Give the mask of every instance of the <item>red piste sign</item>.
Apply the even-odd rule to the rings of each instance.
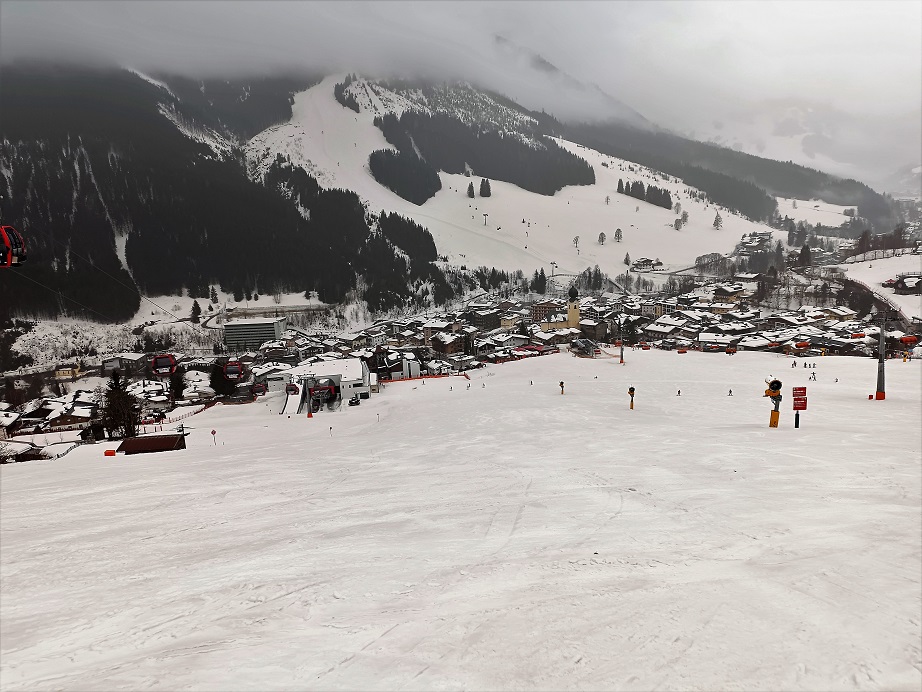
[[[806,397],[807,393],[807,389],[804,385],[804,387],[793,387],[793,397],[797,398],[801,398]]]
[[[803,411],[807,410],[807,397],[794,397],[793,402],[793,411]]]

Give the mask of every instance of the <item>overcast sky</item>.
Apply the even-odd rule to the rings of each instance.
[[[4,62],[30,57],[115,61],[147,71],[165,70],[199,76],[265,72],[287,66],[313,66],[369,73],[418,71],[434,76],[471,78],[502,86],[526,79],[512,64],[498,60],[492,37],[497,33],[532,51],[581,81],[593,82],[655,122],[671,127],[689,126],[722,110],[747,107],[762,101],[813,101],[852,113],[898,115],[919,111],[922,100],[922,0],[793,2],[747,1],[489,2],[321,2],[157,1],[1,0],[0,5],[0,57]],[[554,93],[547,94],[547,110],[554,112]]]

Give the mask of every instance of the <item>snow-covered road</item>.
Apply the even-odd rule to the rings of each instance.
[[[559,354],[488,368],[471,377],[393,383],[360,406],[304,417],[277,415],[281,401],[214,408],[193,418],[188,451],[107,459],[102,445],[80,448],[61,460],[5,466],[1,469],[0,678],[3,689],[919,689],[922,588],[920,362],[890,362],[887,401],[871,401],[877,363],[870,359],[820,358],[814,371],[777,356],[628,351],[624,367],[615,359],[585,360]],[[772,374],[785,380],[781,429],[770,430],[763,379]],[[808,385],[809,407],[798,430],[792,428],[790,386]],[[628,410],[629,385],[637,388],[635,411]]]

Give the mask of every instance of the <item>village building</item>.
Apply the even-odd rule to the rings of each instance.
[[[566,305],[563,301],[552,299],[547,299],[532,303],[530,311],[531,321],[539,324],[543,322],[548,315],[559,312],[565,311]]]
[[[228,320],[224,325],[224,343],[229,352],[237,352],[258,349],[260,345],[268,341],[280,340],[287,327],[287,317],[275,317],[273,318],[243,318]]]
[[[427,346],[431,346],[431,340],[433,335],[440,332],[454,333],[459,331],[461,325],[458,321],[436,320],[432,320],[424,324],[422,328],[423,344]]]
[[[433,334],[431,341],[430,346],[434,353],[445,356],[464,352],[464,343],[465,339],[463,335],[459,333],[441,332]]]
[[[144,354],[136,353],[122,353],[107,357],[102,360],[102,376],[109,377],[114,370],[118,370],[123,377],[135,377],[144,374],[149,363],[147,358]]]

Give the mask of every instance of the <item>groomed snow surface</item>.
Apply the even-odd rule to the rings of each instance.
[[[219,406],[192,418],[187,451],[105,458],[114,442],[79,448],[58,460],[2,467],[2,583],[0,672],[4,689],[260,689],[770,689],[774,690],[921,689],[922,517],[920,510],[920,361],[887,363],[887,400],[870,402],[878,366],[873,359],[818,357],[816,370],[768,353],[710,354],[628,350],[624,367],[612,358],[589,360],[558,354],[495,366],[461,377],[394,383],[357,407],[293,418],[277,415],[282,393],[246,406]],[[763,379],[771,374],[784,380],[781,428],[769,430]],[[794,385],[808,386],[809,408],[794,430],[790,392]],[[637,387],[635,410],[629,410],[626,389]]]

